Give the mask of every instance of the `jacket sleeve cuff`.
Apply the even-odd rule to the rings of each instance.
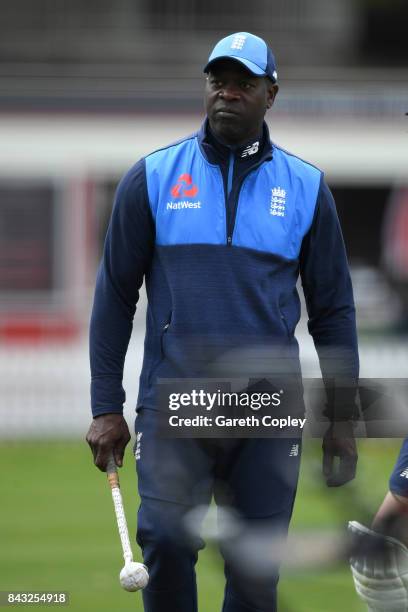
[[[100,407],[98,408],[93,408],[92,410],[92,414],[94,418],[106,414],[116,414],[123,415],[123,407]]]

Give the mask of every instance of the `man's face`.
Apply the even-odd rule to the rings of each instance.
[[[236,61],[227,59],[214,62],[209,71],[205,89],[205,106],[211,129],[220,140],[231,145],[242,145],[259,135],[266,110],[271,107],[279,87],[266,78],[253,76],[242,64]]]

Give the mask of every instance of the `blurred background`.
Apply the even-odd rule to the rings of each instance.
[[[120,558],[109,498],[93,469],[82,440],[90,420],[87,333],[95,277],[117,182],[125,171],[144,154],[196,130],[203,119],[203,64],[219,38],[235,31],[250,31],[268,40],[277,58],[280,88],[276,104],[267,117],[273,141],[324,169],[335,197],[351,265],[358,316],[362,377],[372,378],[406,377],[408,362],[408,180],[407,168],[408,94],[408,3],[404,0],[216,0],[114,0],[36,0],[3,0],[0,34],[0,455],[8,465],[9,497],[3,508],[9,529],[10,545],[0,563],[15,559],[28,554],[27,541],[43,551],[44,565],[38,565],[38,581],[50,570],[50,558],[55,552],[54,541],[39,547],[41,527],[37,520],[56,521],[55,532],[64,534],[62,549],[70,538],[68,514],[73,522],[72,497],[64,503],[65,513],[53,511],[54,500],[69,493],[71,457],[88,495],[95,482],[104,505],[98,538],[109,525],[112,550]],[[350,517],[350,494],[317,490],[319,449],[314,440],[306,443],[302,482],[294,527],[341,527],[347,519],[368,517],[382,496],[398,447],[398,441],[363,442],[362,479],[375,467],[376,478],[367,497],[356,496],[360,481],[350,486],[356,510]],[[328,580],[332,603],[314,601],[311,576],[288,578],[289,585],[299,582],[299,601],[290,602],[294,589],[287,589],[287,610],[308,611],[361,610],[344,566]],[[132,423],[136,400],[144,330],[145,297],[143,291],[124,373],[127,392],[126,415]],[[298,332],[305,376],[318,375],[317,359],[303,319]],[[47,466],[50,488],[43,491],[41,509],[34,504],[38,483],[33,477]],[[0,589],[25,587],[12,562]],[[80,509],[88,530],[95,517],[95,497],[88,497],[89,510]],[[96,591],[110,582],[101,568],[90,580]],[[214,594],[222,588],[221,571],[214,572]],[[85,551],[79,545],[72,550],[71,567]],[[330,504],[338,510],[334,522],[325,522]],[[81,599],[71,609],[82,610],[93,606]],[[78,574],[75,589],[85,591],[83,574]],[[58,573],[51,583],[65,589]],[[101,611],[108,593],[102,593],[98,606]],[[79,517],[74,526],[85,538]],[[96,559],[87,548],[90,567]],[[306,602],[305,591],[310,591],[313,603]],[[133,472],[129,477],[129,487],[134,489]],[[322,568],[314,576],[321,584]],[[321,513],[310,510],[321,503]]]

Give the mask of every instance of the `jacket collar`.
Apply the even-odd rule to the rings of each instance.
[[[272,159],[273,149],[269,134],[269,130],[266,122],[263,123],[262,132],[257,140],[251,140],[239,147],[231,147],[220,142],[215,136],[210,128],[208,118],[206,118],[197,135],[199,145],[204,155],[210,163],[217,164],[223,164],[227,162],[230,156],[233,151],[235,160],[249,166],[261,163],[267,160]]]

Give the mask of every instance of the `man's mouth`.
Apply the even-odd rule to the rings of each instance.
[[[226,117],[238,117],[239,115],[237,112],[228,108],[220,108],[215,111],[217,115],[223,116]]]

